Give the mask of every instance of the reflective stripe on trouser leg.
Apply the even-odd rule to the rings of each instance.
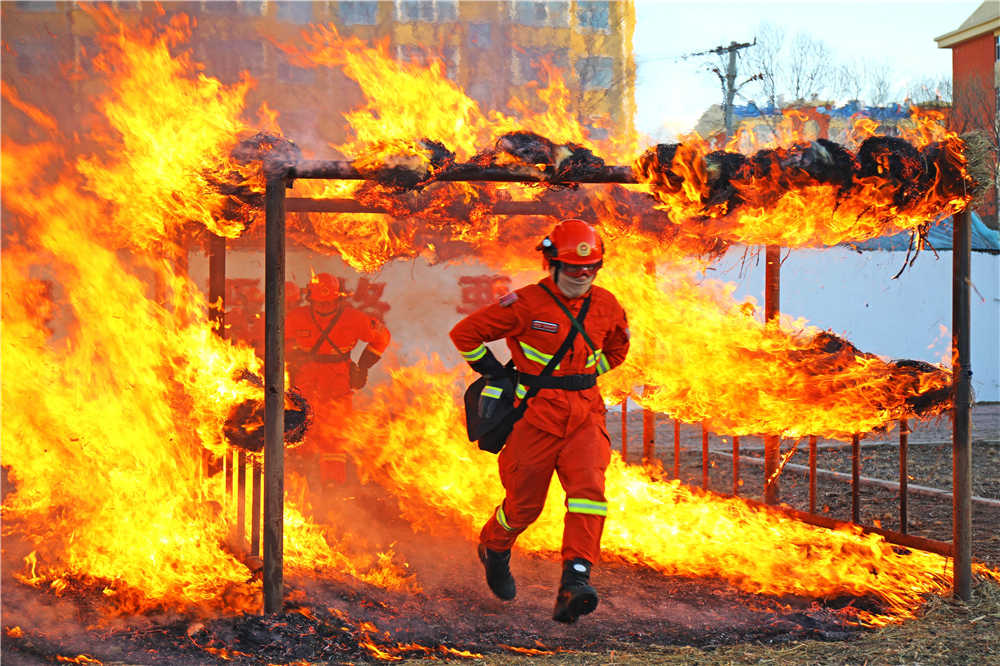
[[[605,471],[610,460],[610,442],[602,421],[604,416],[594,415],[570,435],[557,460],[557,471],[567,497],[566,502],[567,509],[564,520],[562,560],[582,558],[596,564],[600,558],[600,542],[608,507],[605,495]]]
[[[544,505],[561,442],[561,439],[536,428],[525,419],[521,419],[515,424],[514,428],[498,458],[500,478],[506,492],[504,501],[485,523],[480,534],[480,542],[492,550],[501,551],[511,548],[520,533],[536,520]]]
[[[608,504],[604,501],[595,501],[582,498],[567,498],[567,511],[575,513],[603,516],[607,516]]]

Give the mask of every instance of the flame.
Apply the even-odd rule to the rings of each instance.
[[[869,144],[862,142],[857,156],[829,141],[824,146],[785,125],[778,127],[772,143],[755,144],[740,134],[732,142],[753,146],[746,159],[737,153],[719,153],[695,133],[676,146],[661,146],[646,152],[633,166],[641,181],[649,184],[661,207],[685,233],[701,237],[709,235],[740,243],[793,247],[830,246],[849,241],[861,241],[906,230],[914,230],[964,209],[972,198],[973,182],[967,171],[961,138],[941,126],[942,114],[913,109],[912,126],[901,133],[915,148],[913,156],[892,156],[904,161],[905,174],[890,172],[887,153],[870,155],[875,165],[855,163]],[[877,125],[868,119],[857,120],[853,138],[872,138]]]
[[[944,592],[950,585],[950,559],[916,550],[903,555],[877,535],[863,533],[859,527],[831,530],[814,527],[739,500],[713,496],[672,481],[657,480],[648,469],[627,465],[616,454],[607,472],[606,491],[613,507],[607,519],[601,548],[606,557],[651,567],[668,575],[720,578],[752,593],[829,598],[841,596],[874,597],[886,611],[883,615],[860,614],[865,624],[882,624],[894,617],[911,617],[925,595]],[[494,470],[495,458],[472,448],[466,440],[455,392],[466,372],[442,368],[439,360],[393,371],[391,383],[381,386],[363,418],[353,418],[346,426],[355,460],[367,477],[400,498],[404,518],[433,535],[445,525],[458,527],[472,540],[504,494]],[[529,552],[559,553],[562,535],[564,506],[561,489],[553,483],[542,516],[518,539],[518,546]],[[434,442],[430,446],[416,447],[413,442]]]
[[[102,589],[108,601],[123,611],[165,606],[202,606],[252,610],[259,606],[259,588],[246,565],[225,548],[231,526],[223,510],[228,501],[220,474],[204,474],[203,458],[229,455],[222,427],[234,406],[264,398],[259,384],[243,379],[262,370],[251,347],[233,345],[215,334],[202,290],[186,275],[186,245],[205,232],[234,236],[240,229],[220,214],[228,201],[216,191],[212,173],[240,166],[228,157],[245,125],[239,120],[250,81],[246,78],[229,88],[199,73],[187,54],[175,50],[189,36],[190,21],[177,14],[163,27],[125,29],[105,10],[92,11],[103,30],[97,67],[108,79],[108,90],[93,103],[106,122],[89,137],[95,153],[59,132],[46,142],[21,143],[4,136],[2,183],[6,233],[3,255],[3,451],[15,490],[3,500],[4,532],[22,534],[34,548],[20,580],[61,593],[80,583]],[[381,585],[416,589],[390,553],[373,554],[349,544],[336,553],[320,531],[289,504],[286,517],[288,566],[322,566]],[[3,97],[49,131],[51,117],[20,101],[15,88],[4,86]],[[155,89],[157,104],[150,104],[149,91]]]
[[[242,378],[261,370],[253,349],[219,339],[208,316],[208,302],[186,272],[186,250],[212,234],[234,237],[246,232],[248,201],[262,192],[256,166],[232,154],[253,132],[244,106],[251,78],[226,86],[201,72],[184,48],[191,21],[177,13],[153,26],[123,27],[108,9],[91,9],[103,49],[94,64],[108,88],[96,96],[88,140],[58,129],[54,114],[26,103],[6,84],[2,97],[50,138],[29,143],[4,135],[2,183],[6,230],[3,260],[3,459],[16,489],[3,500],[4,532],[23,535],[34,549],[19,580],[61,594],[79,584],[98,589],[122,611],[198,606],[255,610],[260,592],[246,564],[224,547],[232,525],[222,508],[232,501],[219,474],[206,472],[203,460],[231,455],[222,427],[235,406],[261,398],[260,386]],[[531,248],[542,227],[537,218],[491,216],[495,201],[541,199],[560,212],[568,202],[598,211],[602,233],[614,241],[601,281],[623,297],[635,339],[629,363],[600,380],[606,395],[619,400],[637,386],[652,385],[642,404],[729,434],[765,433],[834,435],[866,431],[915,412],[909,401],[948,386],[946,370],[912,373],[846,346],[831,354],[821,333],[794,319],[764,326],[733,300],[731,286],[692,278],[706,264],[688,254],[719,251],[719,239],[799,245],[882,233],[965,204],[932,187],[908,217],[885,202],[874,180],[826,220],[809,213],[836,202],[831,188],[816,185],[782,193],[773,205],[704,212],[700,198],[710,181],[706,146],[693,141],[680,145],[671,164],[676,178],[632,188],[594,188],[576,199],[540,187],[434,183],[404,196],[380,185],[296,183],[299,194],[347,196],[385,207],[396,215],[310,217],[292,236],[319,250],[337,250],[351,266],[372,270],[397,257],[426,256],[434,262],[476,253],[513,271],[536,263]],[[614,461],[607,486],[620,507],[608,522],[606,541],[610,556],[677,575],[717,576],[754,592],[816,596],[873,595],[891,612],[907,617],[926,593],[944,589],[948,562],[924,553],[900,555],[875,536],[815,529],[736,501],[701,494]],[[568,88],[553,69],[539,96],[545,108],[514,102],[519,117],[484,111],[444,77],[439,65],[423,68],[392,63],[384,43],[371,48],[328,27],[306,33],[306,48],[283,47],[300,64],[341,68],[361,85],[369,105],[347,115],[355,134],[338,149],[367,171],[402,164],[433,176],[436,158],[425,139],[439,141],[464,160],[486,152],[500,134],[527,127],[559,144],[584,143],[616,164],[628,163],[638,151],[634,136],[593,143],[568,109]],[[461,527],[471,538],[502,495],[491,462],[465,442],[455,394],[466,374],[433,360],[393,371],[393,383],[377,392],[366,415],[348,424],[363,475],[410,501],[401,503],[406,520],[434,532],[442,517]],[[307,520],[307,508],[288,502],[285,515],[285,562],[289,566],[416,593],[420,585],[391,551],[380,552],[351,533],[332,534]],[[560,498],[552,496],[541,520],[520,542],[525,549],[552,552],[558,547]],[[656,191],[672,220],[650,222],[638,194]],[[961,173],[961,148],[951,137],[933,138]],[[745,184],[746,200],[775,198],[764,181]],[[277,131],[278,118],[262,107],[256,127]],[[857,206],[867,196],[876,212],[866,218]],[[654,271],[635,271],[653,256]]]

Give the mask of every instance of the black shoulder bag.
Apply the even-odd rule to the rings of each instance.
[[[464,398],[467,430],[470,441],[476,441],[481,450],[497,453],[502,449],[515,424],[523,415],[526,410],[528,400],[535,395],[542,387],[537,383],[532,384],[518,405],[514,405],[518,374],[511,361],[506,367],[510,374],[498,382],[497,378],[480,377],[467,388]],[[494,386],[499,383],[506,386],[498,399],[498,405],[489,419],[484,419],[479,416],[479,403],[482,392],[489,384]],[[574,325],[560,347],[547,364],[538,377],[550,375],[570,348],[579,330]],[[581,308],[578,321],[582,321],[589,308],[591,297],[587,296]],[[556,298],[547,288],[549,294]]]

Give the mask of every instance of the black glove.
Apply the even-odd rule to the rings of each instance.
[[[368,373],[368,368],[362,368],[359,364],[352,361],[349,368],[349,386],[353,389],[361,389],[366,385]]]
[[[501,377],[509,374],[494,356],[491,350],[487,349],[486,353],[482,358],[477,361],[470,363],[470,366],[477,372],[489,378],[496,377]]]

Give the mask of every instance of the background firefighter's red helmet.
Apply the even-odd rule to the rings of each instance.
[[[313,276],[308,284],[307,291],[307,298],[312,302],[332,302],[337,300],[341,297],[340,282],[338,278],[328,273],[318,273]]]
[[[562,221],[554,227],[552,231],[536,248],[542,251],[546,269],[554,264],[588,265],[595,264],[602,264],[604,249],[602,240],[593,227],[582,220],[571,218]]]

